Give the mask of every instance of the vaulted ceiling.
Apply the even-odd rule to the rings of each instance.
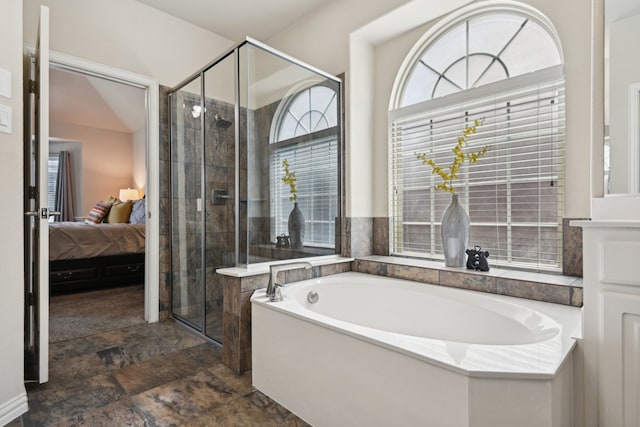
[[[94,128],[127,133],[133,133],[143,128],[146,122],[144,90],[104,79],[55,68],[50,69],[50,122],[59,122]]]

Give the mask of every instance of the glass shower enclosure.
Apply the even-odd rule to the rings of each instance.
[[[252,39],[248,39],[222,55],[174,88],[169,93],[171,165],[171,312],[173,317],[213,340],[222,343],[223,291],[216,269],[228,267],[246,267],[259,262],[339,253],[341,192],[342,114],[342,93],[339,79],[299,62]],[[305,220],[302,228],[303,242],[295,247],[290,243],[289,216],[295,206],[303,213]],[[294,185],[285,179],[285,162],[289,172],[295,175]]]

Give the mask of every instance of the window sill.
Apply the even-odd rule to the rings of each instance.
[[[305,261],[311,263],[312,267],[317,267],[321,270],[325,268],[330,271],[331,266],[342,264],[349,264],[355,259],[340,256],[338,255],[331,255],[327,256],[322,256],[290,259],[278,261],[265,262],[252,264],[245,266],[216,269],[216,273],[226,276],[237,277],[245,277],[256,276],[269,273],[269,266],[272,264],[280,264]],[[320,274],[321,276],[326,274]]]
[[[469,270],[464,267],[459,268],[445,267],[442,262],[385,256],[357,257],[354,263],[353,270],[365,273],[381,275],[427,283],[485,292],[540,301],[579,307],[583,306],[583,291],[582,278],[567,276],[492,268],[489,272],[482,272]]]
[[[323,256],[335,255],[335,248],[323,248],[306,246],[300,249],[286,248],[278,248],[273,244],[268,244],[266,245],[251,245],[250,250],[252,259],[257,260],[263,259],[267,262],[273,260],[293,260],[299,258],[303,258]]]

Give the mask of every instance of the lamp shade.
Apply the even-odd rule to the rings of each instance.
[[[119,199],[124,202],[130,200],[135,200],[139,199],[139,193],[137,189],[133,189],[129,188],[127,189],[120,189],[119,195]]]

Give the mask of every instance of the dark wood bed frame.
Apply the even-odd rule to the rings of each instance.
[[[144,283],[145,253],[79,259],[50,261],[50,294],[67,292],[98,289],[102,288],[124,286]]]

